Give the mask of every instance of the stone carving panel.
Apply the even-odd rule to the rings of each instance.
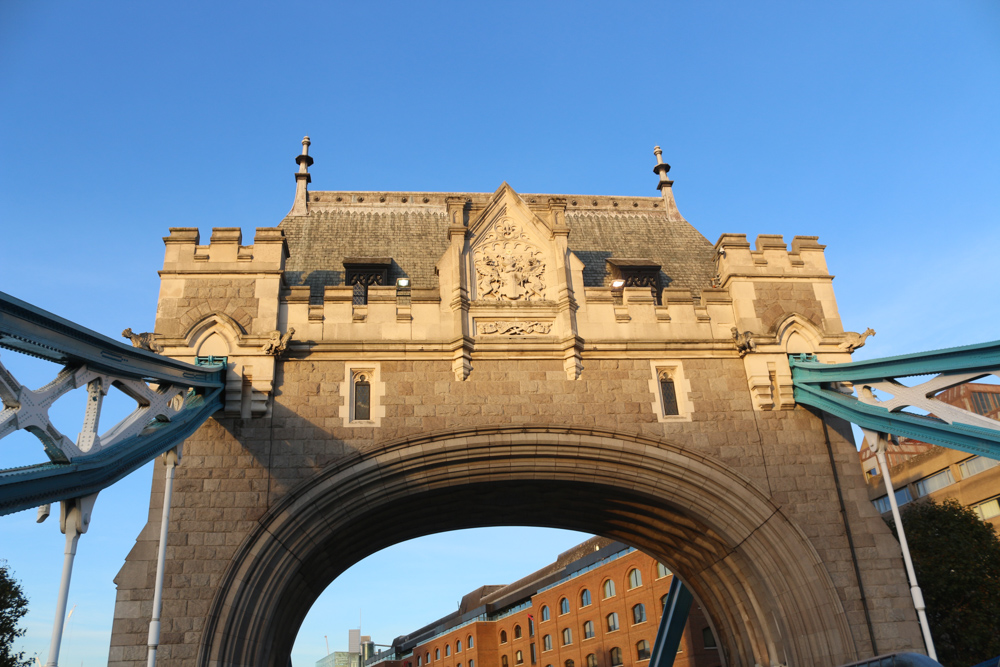
[[[542,334],[548,334],[551,330],[552,324],[548,322],[530,321],[493,321],[489,322],[477,322],[477,332],[481,335],[490,335],[492,334],[517,336],[521,335]]]
[[[477,275],[477,300],[517,302],[542,300],[545,287],[543,280],[546,268],[541,251],[530,243],[520,224],[509,217],[503,217],[490,226],[482,236],[473,254],[475,270]]]

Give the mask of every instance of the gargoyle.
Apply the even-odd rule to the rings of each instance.
[[[146,332],[135,334],[130,328],[126,328],[122,333],[122,337],[130,339],[133,347],[157,353],[163,352],[163,346],[159,344],[155,341],[155,334],[150,332]]]
[[[738,352],[741,358],[751,352],[756,352],[756,344],[753,338],[752,332],[748,331],[741,333],[739,331],[736,327],[732,327],[731,332]]]
[[[267,354],[278,357],[286,350],[295,331],[294,327],[289,327],[288,331],[283,336],[279,330],[272,331],[269,339],[262,347],[262,351]]]
[[[846,341],[838,345],[839,348],[844,350],[849,353],[852,353],[857,349],[864,346],[866,340],[869,336],[873,336],[877,333],[873,329],[867,328],[864,332],[860,334],[856,332],[845,332]]]

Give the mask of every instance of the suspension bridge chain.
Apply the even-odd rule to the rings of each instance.
[[[194,366],[129,346],[0,292],[0,347],[61,364],[63,368],[51,382],[36,390],[27,389],[0,361],[0,439],[19,430],[26,430],[39,440],[50,461],[0,471],[0,516],[24,509],[95,494],[160,455],[177,446],[222,406],[225,365]],[[55,401],[73,389],[86,386],[88,394],[79,437],[75,442],[58,431],[49,419],[49,410]],[[104,395],[113,386],[137,402],[136,410],[102,434],[98,429]]]
[[[1000,341],[911,354],[846,363],[823,364],[810,354],[789,355],[795,402],[814,407],[852,422],[864,429],[899,436],[1000,460],[1000,421],[940,401],[935,397],[947,389],[989,376],[1000,377]],[[933,375],[931,379],[912,386],[903,385],[900,378]]]

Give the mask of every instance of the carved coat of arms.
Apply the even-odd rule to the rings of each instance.
[[[522,301],[541,300],[545,286],[542,278],[546,268],[540,250],[520,239],[526,238],[512,221],[504,218],[485,236],[483,242],[474,250],[474,263],[477,275],[477,299],[507,301]]]

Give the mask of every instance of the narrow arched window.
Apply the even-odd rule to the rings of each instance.
[[[597,667],[597,658],[595,654],[591,653],[586,656],[586,663],[587,667]]]
[[[514,639],[518,639],[522,637],[522,630],[520,625],[515,625],[514,630]]]
[[[668,596],[669,595],[665,594],[660,598],[660,603],[661,611],[664,609],[667,601]]]
[[[623,663],[622,656],[622,652],[619,647],[615,647],[610,650],[609,655],[610,659],[610,663],[612,667],[620,667]]]
[[[547,634],[543,638],[543,650],[548,651],[552,650],[552,641],[551,636]]]
[[[585,607],[591,605],[591,595],[589,589],[584,589],[581,594],[581,607]]]
[[[562,598],[560,601],[560,614],[565,614],[570,612],[570,606],[567,598]]]
[[[354,383],[354,391],[353,412],[355,421],[366,421],[370,420],[371,410],[371,394],[370,377],[368,373],[359,373],[355,376]]]
[[[640,640],[636,645],[637,656],[637,660],[648,660],[650,657],[650,646],[648,640]]]
[[[505,654],[501,658],[501,663],[502,667],[508,667],[509,663],[508,658]]]
[[[475,667],[475,664],[474,659],[470,659],[468,662],[469,667]]]
[[[440,653],[440,649],[435,649],[435,660],[439,660],[441,656]]]
[[[638,587],[642,585],[642,580],[640,570],[633,568],[629,573],[628,577],[629,579],[629,588],[632,589]]]
[[[633,623],[636,624],[641,623],[646,621],[646,614],[644,605],[641,603],[635,605],[632,609],[633,617]]]
[[[502,630],[500,634],[500,644],[507,643],[508,639],[506,630]]]
[[[528,618],[528,633],[529,637],[534,637],[535,633],[533,616],[529,615]]]
[[[609,579],[604,582],[603,587],[603,597],[606,599],[615,596],[616,593],[615,588],[614,581]]]
[[[568,645],[572,644],[572,632],[570,628],[567,628],[562,631],[562,641],[563,645]]]
[[[515,654],[515,663],[519,665],[524,663],[523,662],[523,654],[521,650],[517,650]]]
[[[574,661],[571,659],[565,660],[564,667],[574,667]]]
[[[462,641],[459,639],[460,640],[456,640],[456,653],[457,653],[462,651]]]
[[[612,613],[607,615],[606,619],[607,621],[607,630],[610,632],[615,631],[619,629],[619,621],[617,613]]]
[[[586,621],[583,625],[583,635],[584,639],[589,639],[594,637],[595,635],[594,625],[592,621]]]
[[[467,645],[469,649],[474,648],[474,639],[472,635],[469,635],[467,639]],[[470,667],[472,667],[471,662],[470,660]]]
[[[425,660],[426,661],[424,662],[429,664],[431,660],[430,655],[430,651],[426,652]]]
[[[674,381],[666,371],[659,374],[659,380],[663,413],[666,416],[674,416],[679,415],[679,412]]]
[[[446,644],[445,647],[445,655],[446,657],[451,655],[451,653],[450,644]]]
[[[717,644],[714,635],[710,627],[706,627],[702,629],[703,644],[704,648],[709,649],[717,649]]]
[[[548,606],[543,606],[541,610],[541,620],[546,621],[550,620],[550,612]]]
[[[418,655],[417,654],[416,661],[417,667],[421,667],[422,661],[422,657]]]
[[[657,565],[657,578],[661,578],[672,574],[670,570],[663,564],[658,562]]]

